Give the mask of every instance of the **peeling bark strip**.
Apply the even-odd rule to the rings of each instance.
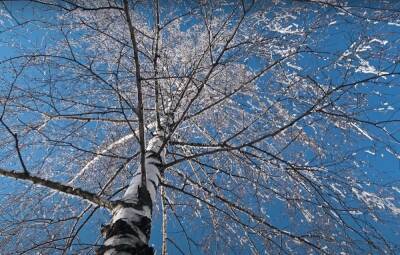
[[[103,228],[102,233],[105,239],[104,245],[98,250],[98,254],[106,255],[125,254],[133,254],[150,255],[154,254],[153,248],[149,247],[148,242],[150,237],[153,201],[155,201],[156,192],[161,180],[161,168],[164,157],[164,152],[160,153],[160,149],[163,143],[163,136],[157,135],[149,141],[147,148],[145,160],[146,182],[146,187],[141,187],[141,166],[138,167],[136,174],[131,181],[129,186],[121,200],[123,202],[114,209],[111,223]]]

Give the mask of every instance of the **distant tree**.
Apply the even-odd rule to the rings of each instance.
[[[358,254],[399,254],[400,175],[392,163],[400,158],[400,88],[399,84],[400,36],[400,4],[394,1],[178,1],[81,0],[77,1],[37,0],[33,1],[0,1],[0,10],[0,237],[0,254],[154,254],[150,240],[150,229],[161,254]]]

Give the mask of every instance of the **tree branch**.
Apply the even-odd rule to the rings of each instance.
[[[66,194],[72,195],[86,200],[105,208],[112,210],[118,203],[106,200],[100,197],[95,194],[83,190],[79,188],[75,188],[61,183],[45,179],[35,176],[31,175],[26,172],[8,171],[0,167],[0,175],[3,176],[31,182],[34,184],[40,185],[47,188]]]
[[[124,0],[124,10],[130,34],[130,37],[134,52],[134,59],[136,80],[138,105],[136,110],[138,118],[139,132],[140,146],[141,156],[140,160],[141,164],[141,177],[142,187],[146,187],[145,156],[146,147],[145,144],[144,128],[143,103],[143,98],[141,80],[139,56],[138,48],[134,29],[131,18],[130,19],[129,5],[127,0]]]

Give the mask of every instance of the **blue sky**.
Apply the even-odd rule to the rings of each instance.
[[[325,68],[323,58],[336,59],[323,51],[336,54],[338,59],[343,53],[348,60],[337,61],[341,63],[348,61],[356,63],[361,61],[357,54],[346,55],[346,50],[360,46],[360,56],[366,54],[365,58],[371,58],[370,64],[383,71],[399,71],[398,63],[392,63],[374,56],[367,55],[380,51],[397,56],[399,51],[400,31],[400,25],[392,24],[385,22],[371,22],[366,25],[354,17],[340,19],[340,15],[336,15],[337,22],[313,35],[321,37],[317,45],[313,45],[312,39],[306,43],[314,52],[321,51],[321,54],[299,54],[295,59],[285,63],[284,69],[293,71],[297,66],[302,68],[297,72],[305,77],[320,67],[320,74],[313,77],[323,84],[334,86],[370,77],[370,73],[364,74],[355,72],[349,77],[343,77],[345,66],[338,65],[337,69]],[[355,144],[350,146],[338,136],[327,138],[341,150],[361,149],[354,156],[359,160],[366,162],[361,171],[369,177],[371,181],[399,188],[400,174],[400,157],[393,154],[400,153],[400,144],[394,140],[389,140],[386,134],[368,125],[359,125],[358,136],[353,133]],[[392,82],[396,86],[389,87],[382,83],[368,82],[354,89],[354,96],[363,95],[367,101],[366,107],[369,111],[358,115],[367,120],[400,119],[400,88],[398,84],[398,76],[378,79],[382,82]],[[17,34],[6,32],[0,33],[0,61],[18,53],[8,42],[19,42],[24,48],[37,47],[42,48],[46,45],[50,45],[61,38],[61,34],[41,27],[41,23],[33,23],[22,27]],[[98,210],[91,219],[90,223],[83,228],[80,236],[83,243],[94,241],[97,237],[100,223],[106,223],[108,219],[104,210]],[[168,232],[187,254],[189,249],[180,225],[171,213],[168,222]],[[279,226],[286,227],[287,223],[286,218],[281,217],[282,203],[274,200],[269,209],[270,221]],[[183,227],[195,238],[209,234],[210,229],[204,229],[200,219],[193,215],[195,220]],[[161,246],[161,216],[157,213],[154,217],[151,242],[159,251]],[[399,222],[398,217],[383,228],[377,224],[377,228],[381,228],[386,237],[396,243],[400,243],[399,233],[393,235]],[[400,140],[400,132],[397,122],[385,124],[386,129],[391,132],[394,137]],[[24,156],[34,158],[41,158],[45,152],[37,151],[23,151]],[[260,68],[263,64],[260,59],[252,58],[246,63],[254,69]],[[14,186],[14,180],[0,178],[1,185],[18,189],[18,184]],[[259,92],[267,94],[267,89],[262,81],[268,82],[272,78],[267,75],[260,81]],[[5,163],[0,166],[18,169],[18,161],[10,161]],[[241,101],[244,108],[249,106],[246,101],[252,99],[239,96],[236,100]],[[173,245],[169,244],[170,254],[176,254],[180,253]],[[12,78],[11,74],[3,73],[1,77],[9,82]],[[8,85],[0,84],[0,95],[4,95],[4,90]],[[193,245],[192,250],[193,254],[202,254],[202,251],[197,249]],[[284,35],[279,32],[273,32],[271,36],[283,37],[288,35]],[[104,138],[105,132],[98,131],[98,140]],[[302,147],[294,147],[286,153],[292,153]],[[95,129],[97,124],[89,124],[88,130]],[[399,198],[399,193],[392,189],[394,198]],[[345,106],[347,98],[341,98],[338,94],[338,103],[342,99]],[[336,14],[328,10],[326,15],[330,17]],[[55,179],[64,179],[59,165],[61,177],[54,176]],[[270,86],[275,86],[279,89],[280,84],[272,82]],[[31,70],[29,75],[34,76],[40,75]],[[312,130],[305,127],[306,131],[312,136]],[[313,20],[313,14],[303,20]],[[34,116],[27,114],[25,122]],[[82,144],[90,149],[93,144]],[[27,8],[25,15],[32,17]],[[370,48],[363,52],[363,47],[371,47],[374,51]],[[348,110],[356,112],[360,109],[354,108]],[[306,158],[314,155],[305,153]],[[64,94],[68,92],[72,88],[65,89]],[[308,106],[302,104],[299,109]],[[303,217],[298,213],[299,220]],[[8,120],[13,120],[12,115]],[[219,250],[214,246],[215,251]],[[53,38],[48,40],[43,38]]]

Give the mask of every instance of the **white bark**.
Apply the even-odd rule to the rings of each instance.
[[[150,236],[152,213],[152,207],[155,200],[157,189],[160,183],[161,177],[161,168],[165,155],[165,149],[162,153],[160,149],[163,143],[163,134],[160,132],[150,140],[146,149],[145,165],[146,177],[146,187],[141,187],[141,166],[138,167],[136,174],[131,181],[121,201],[123,202],[113,210],[113,216],[110,224],[104,227],[103,232],[105,239],[104,246],[99,250],[99,254],[112,255],[119,254],[153,254],[154,252],[152,248],[148,246]]]

